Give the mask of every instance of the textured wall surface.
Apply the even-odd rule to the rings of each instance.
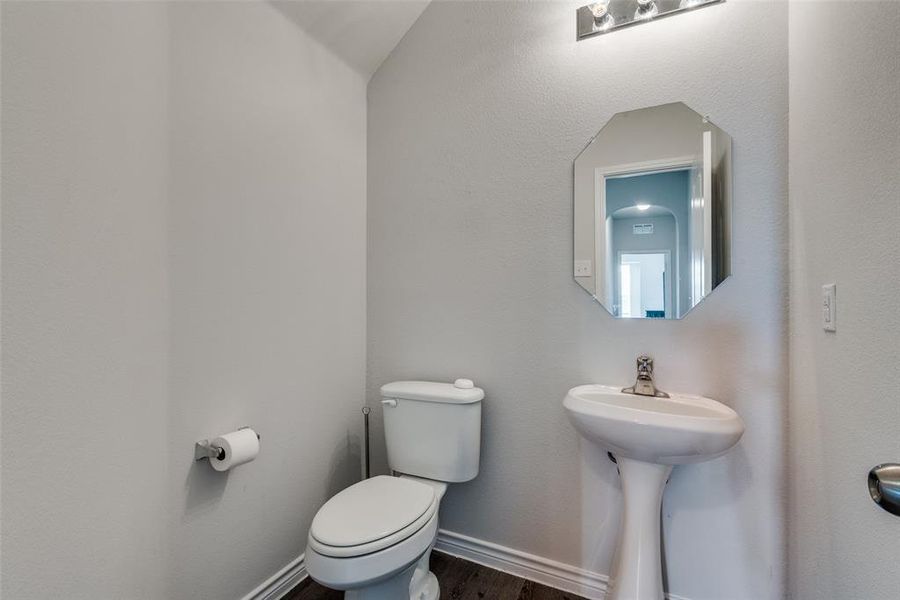
[[[894,308],[900,284],[900,67],[900,2],[855,2],[852,19],[847,19],[845,3],[791,2],[790,13],[791,384],[790,405],[790,589],[795,600],[866,598],[870,600],[896,599],[900,585],[900,570],[884,566],[900,564],[900,520],[873,504],[865,485],[868,469],[882,462],[900,462],[900,374],[896,367],[896,352],[900,331],[900,316]],[[821,327],[821,285],[837,283],[837,333],[825,333]]]
[[[365,364],[365,249],[366,81],[268,3],[3,3],[3,522],[3,597],[13,599],[63,598],[176,600],[239,598],[304,551],[309,521],[326,498],[358,479]],[[262,432],[262,452],[256,461],[223,475],[192,459],[194,441],[248,424]]]
[[[360,477],[360,442],[365,366],[365,209],[366,123],[365,80],[266,3],[216,3],[175,4],[171,8],[171,207],[170,227],[172,315],[170,439],[170,527],[169,598],[227,598],[242,595],[304,551],[308,526],[317,509],[330,496]],[[193,440],[243,425],[253,425],[263,436],[259,459],[224,476],[190,460]]]
[[[697,600],[781,598],[784,590],[784,426],[786,379],[787,5],[734,1],[582,42],[574,42],[574,3],[433,2],[369,83],[368,397],[375,416],[374,441],[380,438],[378,387],[388,381],[407,378],[443,380],[470,376],[485,389],[482,471],[474,482],[451,486],[442,505],[442,527],[603,573],[608,571],[621,511],[621,493],[616,471],[604,456],[581,443],[560,407],[566,389],[585,382],[631,383],[635,355],[647,351],[656,357],[658,383],[665,389],[704,393],[733,407],[744,417],[748,432],[732,453],[709,463],[675,469],[664,505],[666,561],[670,591]],[[734,275],[682,321],[615,321],[572,280],[572,161],[595,132],[616,112],[682,100],[734,136]],[[374,465],[386,469],[381,448]]]
[[[2,200],[3,487],[2,494],[2,598],[28,600],[42,598],[160,600],[164,592],[167,302],[166,255],[166,159],[167,27],[165,6],[157,4],[2,2]]]

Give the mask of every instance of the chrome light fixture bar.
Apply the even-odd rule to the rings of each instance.
[[[620,28],[638,24],[722,2],[725,0],[600,0],[577,9],[577,39],[580,40],[612,31]]]

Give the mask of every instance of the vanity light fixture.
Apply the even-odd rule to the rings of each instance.
[[[637,24],[721,2],[725,0],[601,0],[584,6],[576,10],[577,20],[577,40],[605,33],[619,28]]]

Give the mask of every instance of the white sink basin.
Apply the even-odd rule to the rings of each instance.
[[[665,485],[674,465],[709,460],[725,453],[738,442],[744,431],[744,424],[735,411],[720,403],[705,397],[674,394],[668,398],[623,393],[620,388],[598,385],[583,385],[570,389],[563,403],[571,421],[584,438],[609,452],[615,457],[621,477],[624,499],[623,521],[615,561],[611,573],[607,600],[663,600],[664,596],[661,562],[660,510]]]
[[[744,431],[743,421],[732,409],[714,400],[698,396],[674,394],[669,398],[662,398],[622,393],[618,388],[599,385],[581,385],[570,390],[564,400],[564,406],[573,424],[583,436],[605,448],[618,458],[627,458],[659,464],[672,465],[704,461],[722,455],[737,443]]]

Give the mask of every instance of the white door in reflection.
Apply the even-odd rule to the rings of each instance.
[[[667,250],[658,252],[619,252],[619,294],[620,317],[643,318],[666,318],[671,308],[671,287],[669,262],[670,254]]]

